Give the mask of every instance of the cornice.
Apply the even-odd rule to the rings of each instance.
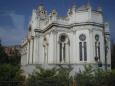
[[[58,27],[62,27],[68,29],[73,28],[71,27],[82,26],[87,26],[92,25],[90,26],[95,26],[99,27],[104,28],[104,24],[101,24],[93,22],[84,22],[80,23],[75,23],[66,25],[57,23],[52,23],[48,25],[49,26],[44,29],[45,30],[36,29],[34,30],[35,32],[44,33],[53,27],[53,26]]]

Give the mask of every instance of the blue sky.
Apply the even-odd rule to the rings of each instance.
[[[87,3],[89,1],[87,0],[0,0],[0,38],[2,39],[2,43],[5,45],[9,45],[20,44],[22,39],[24,38],[27,32],[27,29],[28,23],[31,17],[32,9],[37,8],[40,3],[43,3],[45,7],[48,11],[48,12],[52,12],[50,11],[55,8],[58,12],[58,15],[62,16],[66,15],[67,9],[71,7],[72,3],[72,2],[76,3],[76,6],[79,7],[82,5]],[[115,42],[115,10],[115,0],[89,0],[93,8],[96,9],[97,6],[101,6],[103,10],[104,18],[105,21],[109,22],[110,26],[111,39]]]

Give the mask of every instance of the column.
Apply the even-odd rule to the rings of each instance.
[[[65,45],[66,49],[65,47],[66,57],[66,63],[69,63],[69,48],[68,44]]]
[[[32,64],[32,45],[33,43],[31,39],[30,41],[30,55],[29,60],[29,64]]]
[[[27,64],[29,64],[30,54],[30,42],[28,40],[27,47]]]
[[[53,31],[53,53],[54,51],[53,56],[53,63],[57,63],[57,32],[55,31]]]
[[[34,37],[34,53],[33,51],[34,55],[33,57],[35,58],[33,60],[34,64],[38,64],[38,54],[39,56],[38,52],[39,54],[38,48],[39,50],[38,44],[39,46],[38,42],[38,38],[39,39],[37,35]]]

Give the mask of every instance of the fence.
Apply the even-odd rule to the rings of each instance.
[[[61,84],[56,81],[52,80],[42,80],[42,82],[39,80],[31,82],[29,82],[27,83],[23,81],[0,81],[0,86],[77,86],[75,82],[74,81],[71,85],[68,81],[66,84]]]
[[[22,81],[0,81],[0,86],[26,86],[23,84],[26,84]]]

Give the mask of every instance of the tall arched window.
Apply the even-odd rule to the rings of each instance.
[[[48,61],[48,44],[49,46],[47,38],[45,36],[43,41],[44,53],[44,63],[47,63]]]
[[[87,61],[87,45],[86,38],[85,34],[81,34],[79,37],[80,42],[79,43],[79,51],[80,61]]]
[[[67,61],[68,58],[66,58],[70,56],[68,54],[70,53],[67,51],[69,47],[69,40],[68,36],[64,33],[60,35],[59,38],[59,54],[60,58],[59,56],[59,61],[62,63]]]
[[[100,61],[100,46],[99,35],[97,33],[95,36],[95,59],[99,61]]]

